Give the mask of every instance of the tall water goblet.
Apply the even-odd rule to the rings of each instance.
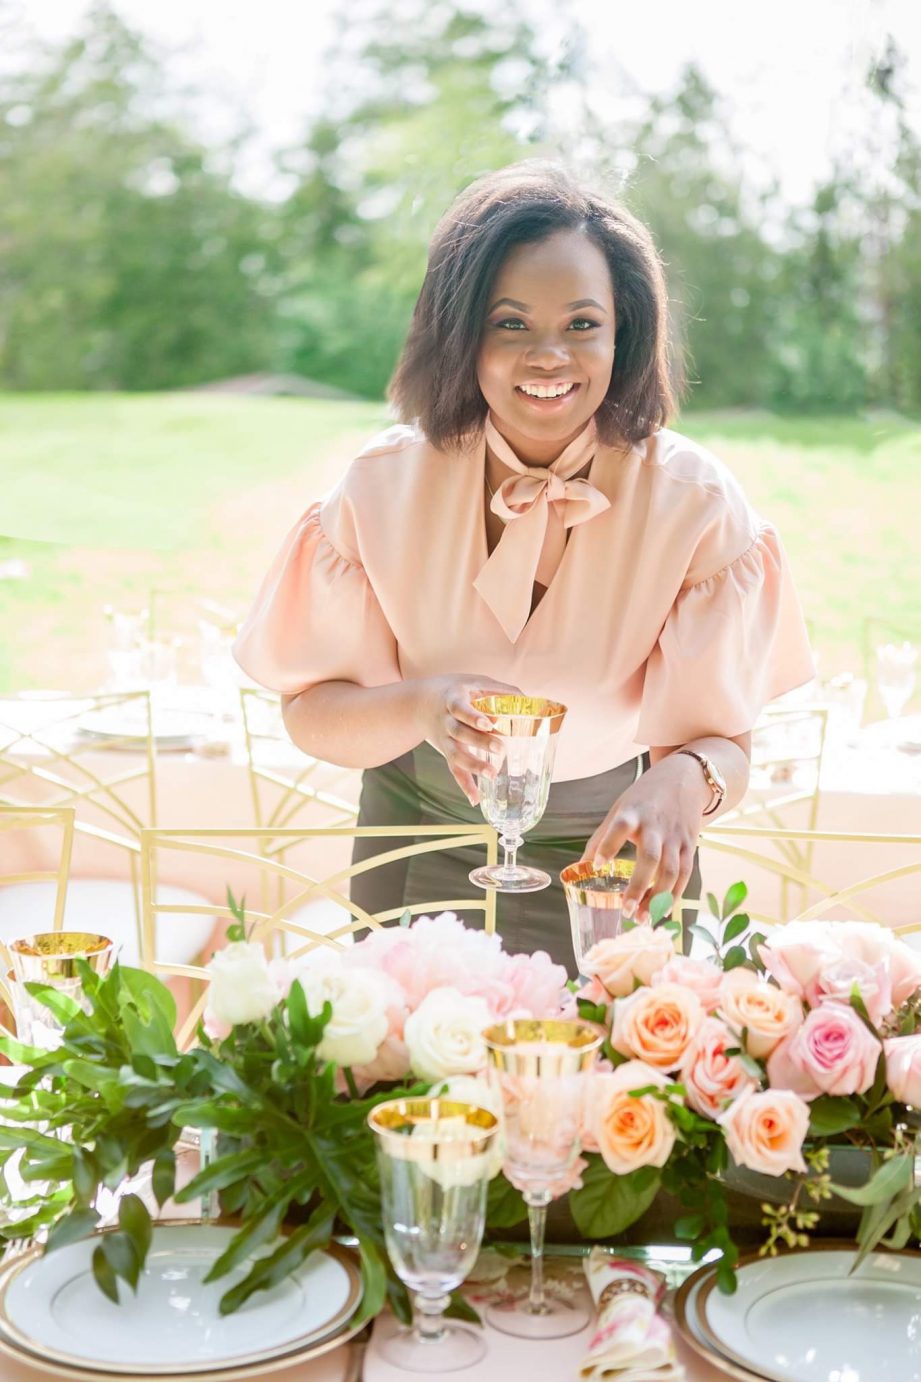
[[[500,1124],[494,1114],[474,1105],[441,1098],[406,1098],[379,1104],[367,1118],[376,1139],[381,1185],[384,1233],[389,1257],[398,1276],[413,1294],[414,1320],[412,1328],[401,1327],[381,1341],[381,1353],[394,1366],[414,1372],[437,1373],[457,1370],[476,1364],[487,1352],[483,1333],[442,1317],[452,1291],[462,1283],[476,1260],[485,1224],[487,1184],[494,1169],[492,1152]]]
[[[10,966],[8,977],[10,1002],[19,1040],[28,1045],[47,1050],[59,1046],[64,1024],[26,988],[31,982],[49,985],[61,993],[78,1001],[82,1001],[82,981],[76,961],[84,960],[95,973],[102,975],[108,972],[115,958],[116,944],[104,935],[74,931],[56,931],[15,938],[7,947]]]
[[[597,867],[589,861],[580,861],[566,867],[560,875],[569,913],[573,947],[577,968],[584,976],[588,973],[583,967],[584,957],[600,941],[612,939],[621,933],[623,919],[623,898],[635,868],[635,860],[616,858]]]
[[[876,648],[877,670],[877,687],[889,718],[894,719],[900,716],[915,687],[918,648],[906,641],[899,644],[884,644]]]
[[[506,892],[530,892],[548,887],[552,880],[546,871],[517,864],[517,851],[523,842],[523,835],[541,819],[547,804],[555,754],[556,740],[567,710],[561,703],[543,698],[512,694],[496,694],[475,698],[471,704],[494,724],[493,735],[502,741],[501,757],[494,777],[478,776],[481,811],[488,823],[499,832],[504,855],[503,864],[477,868],[470,873],[470,880],[478,886]]]
[[[489,1307],[485,1315],[490,1324],[507,1334],[536,1339],[562,1337],[579,1331],[589,1322],[590,1310],[571,1302],[548,1298],[544,1287],[543,1256],[547,1208],[552,1199],[568,1190],[568,1179],[579,1152],[584,1083],[604,1036],[598,1028],[581,1020],[506,1020],[487,1029],[484,1034],[492,1075],[503,1099],[506,1176],[521,1190],[528,1209],[531,1243],[531,1279],[528,1299],[510,1310],[506,1305]]]

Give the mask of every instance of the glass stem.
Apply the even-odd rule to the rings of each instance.
[[[503,836],[501,841],[504,852],[504,857],[503,868],[506,870],[515,869],[517,865],[517,851],[522,842],[522,837],[518,836],[511,838]]]
[[[530,1315],[541,1315],[547,1313],[544,1288],[544,1243],[547,1213],[547,1207],[552,1197],[547,1191],[535,1191],[525,1195],[528,1211],[531,1245],[531,1276],[529,1297],[527,1310]]]
[[[420,1342],[429,1343],[436,1342],[442,1338],[445,1330],[443,1314],[450,1302],[450,1297],[446,1294],[428,1296],[420,1292],[414,1295],[414,1317],[415,1331]]]

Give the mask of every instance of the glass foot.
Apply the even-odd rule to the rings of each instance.
[[[485,1318],[490,1326],[508,1335],[539,1340],[565,1337],[580,1332],[589,1324],[591,1317],[590,1309],[578,1303],[573,1304],[555,1299],[548,1299],[541,1313],[533,1313],[529,1311],[526,1297],[513,1305],[492,1305],[485,1310]]]
[[[530,892],[544,889],[552,883],[551,876],[542,870],[518,865],[512,866],[494,865],[480,867],[470,872],[469,879],[477,886],[486,889],[495,889],[502,892]]]
[[[414,1372],[434,1374],[459,1370],[472,1366],[481,1360],[487,1354],[487,1345],[482,1332],[456,1322],[447,1322],[436,1337],[424,1337],[415,1329],[394,1325],[391,1333],[385,1335],[378,1343],[380,1354],[387,1362],[398,1368]]]

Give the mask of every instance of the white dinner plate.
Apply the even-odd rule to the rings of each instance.
[[[697,1354],[736,1382],[765,1382],[763,1374],[753,1372],[730,1359],[712,1344],[704,1334],[698,1318],[698,1305],[701,1288],[715,1277],[715,1267],[704,1266],[685,1280],[676,1295],[674,1306],[674,1317],[676,1328],[683,1338]]]
[[[737,1268],[738,1290],[733,1296],[722,1295],[711,1278],[700,1285],[696,1316],[704,1336],[723,1354],[774,1382],[921,1382],[921,1254],[914,1252],[880,1252],[871,1254],[851,1276],[856,1249],[815,1243],[811,1248],[771,1258],[746,1260]]]
[[[335,1247],[312,1254],[297,1272],[269,1290],[257,1292],[237,1312],[221,1317],[218,1304],[223,1293],[246,1275],[253,1259],[215,1282],[205,1284],[202,1279],[237,1231],[231,1226],[196,1224],[155,1225],[145,1268],[136,1294],[121,1282],[119,1305],[104,1296],[93,1279],[91,1259],[98,1235],[42,1256],[37,1248],[9,1267],[0,1281],[0,1329],[8,1341],[33,1354],[98,1373],[129,1374],[133,1376],[209,1374],[235,1365],[260,1363],[306,1347],[342,1329],[358,1305],[361,1293],[359,1272],[351,1255]]]
[[[121,706],[90,713],[81,718],[76,727],[82,737],[108,743],[123,742],[129,746],[145,741],[147,736],[147,715]],[[205,713],[181,709],[155,707],[152,715],[153,739],[158,748],[184,747],[209,734],[212,719]]]

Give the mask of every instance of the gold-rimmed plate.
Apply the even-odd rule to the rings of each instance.
[[[685,1279],[676,1294],[673,1307],[675,1325],[682,1338],[696,1354],[735,1382],[765,1382],[763,1375],[753,1372],[727,1357],[710,1343],[700,1328],[697,1312],[699,1294],[703,1283],[715,1281],[716,1267],[704,1265]]]
[[[225,1291],[248,1272],[251,1261],[211,1284],[202,1280],[235,1233],[233,1226],[181,1222],[155,1225],[147,1262],[136,1295],[121,1285],[122,1302],[116,1306],[101,1293],[92,1276],[91,1257],[99,1235],[43,1256],[40,1248],[32,1248],[0,1270],[0,1348],[46,1367],[54,1363],[61,1375],[109,1377],[208,1377],[209,1381],[240,1376],[257,1365],[262,1373],[336,1346],[352,1335],[348,1325],[361,1297],[360,1272],[352,1254],[336,1245],[311,1255],[295,1273],[268,1291],[256,1293],[243,1308],[231,1315],[219,1315],[219,1300]]]

